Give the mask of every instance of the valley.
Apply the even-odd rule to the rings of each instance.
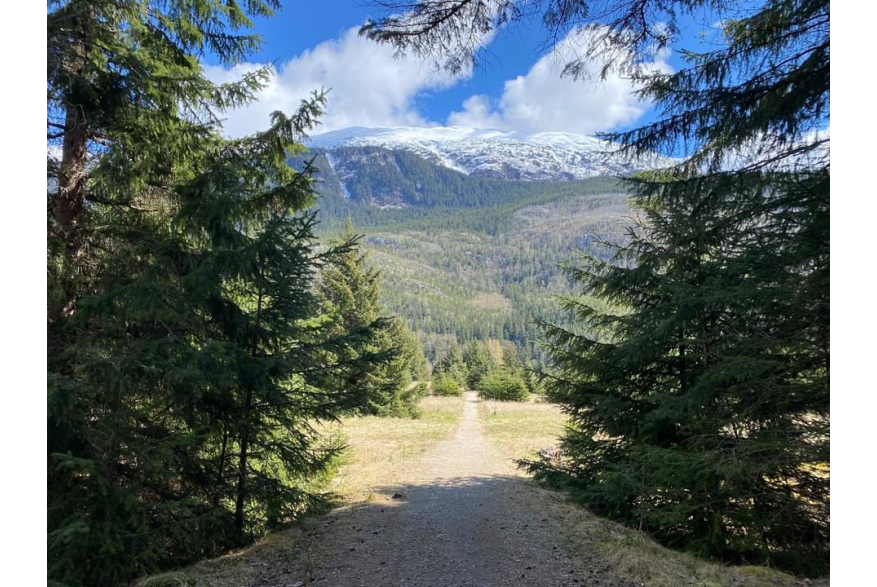
[[[573,293],[562,268],[582,253],[607,260],[613,252],[604,243],[623,243],[633,222],[627,197],[617,178],[602,176],[570,181],[528,181],[478,177],[427,160],[407,150],[373,146],[341,146],[331,150],[316,149],[298,160],[299,165],[309,159],[317,170],[321,232],[326,238],[340,233],[349,216],[384,278],[383,300],[388,312],[404,317],[420,338],[430,361],[442,355],[452,341],[463,343],[473,340],[497,339],[512,342],[523,356],[539,365],[543,357],[537,343],[540,319],[565,324],[565,315],[559,308],[557,297]]]

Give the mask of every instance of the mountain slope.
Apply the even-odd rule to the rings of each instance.
[[[293,163],[300,168],[304,159],[313,160],[313,166],[319,171],[317,188],[324,198],[321,204],[325,217],[368,214],[376,222],[385,223],[391,219],[408,220],[423,216],[428,209],[474,208],[487,209],[497,205],[507,205],[533,200],[542,200],[549,194],[564,194],[575,195],[604,192],[608,189],[617,189],[618,181],[608,177],[598,177],[582,180],[555,182],[531,182],[502,180],[471,176],[426,160],[411,152],[403,150],[391,150],[381,147],[341,147],[328,151],[316,148]]]
[[[451,340],[498,339],[512,341],[524,356],[540,361],[541,351],[536,343],[540,336],[539,319],[565,324],[568,318],[558,305],[556,296],[574,294],[563,272],[562,263],[575,263],[579,250],[607,260],[611,253],[600,241],[624,242],[629,213],[626,195],[617,192],[597,195],[568,196],[539,203],[474,211],[459,210],[455,213],[388,225],[356,224],[356,231],[366,235],[365,244],[374,262],[382,271],[384,283],[383,299],[388,309],[406,318],[411,328],[418,332],[428,357],[433,360],[442,354]],[[483,213],[493,220],[489,222],[476,217]]]
[[[650,169],[666,165],[672,161],[657,155],[633,160],[613,153],[616,145],[593,137],[560,132],[552,132],[531,134],[459,127],[410,127],[372,128],[354,127],[313,136],[308,142],[310,147],[330,151],[345,147],[380,147],[412,153],[430,162],[476,177],[529,181],[566,181],[608,175],[626,175],[635,170]]]
[[[611,254],[602,241],[625,242],[631,212],[621,182],[607,175],[586,177],[598,168],[586,165],[578,169],[583,179],[569,179],[570,173],[555,181],[529,181],[492,177],[461,171],[440,158],[446,155],[459,162],[462,156],[454,147],[465,143],[509,169],[528,163],[518,140],[509,133],[452,129],[351,129],[317,137],[310,152],[294,163],[300,166],[305,158],[317,168],[321,230],[328,237],[340,233],[349,215],[384,277],[384,300],[388,311],[406,318],[411,328],[418,332],[428,357],[434,361],[454,339],[459,342],[492,338],[512,341],[525,358],[541,361],[539,320],[566,323],[567,317],[560,310],[555,296],[572,294],[561,264],[574,262],[579,251],[605,259]],[[557,133],[525,137],[544,151],[542,161],[563,161],[568,149],[598,149],[597,139]],[[414,149],[425,136],[440,153]],[[554,176],[551,166],[537,172],[541,177]]]
[[[319,199],[321,231],[328,238],[342,233],[348,214],[354,221],[356,232],[367,235],[364,242],[374,264],[382,270],[384,285],[382,298],[389,312],[405,317],[410,327],[417,332],[431,361],[442,355],[450,341],[496,338],[513,342],[525,357],[540,359],[538,320],[565,321],[554,296],[571,293],[560,264],[573,261],[578,250],[604,258],[609,254],[600,241],[624,241],[629,213],[627,198],[617,181],[608,177],[566,182],[525,182],[474,178],[423,160],[409,153],[374,147],[336,149],[332,168],[326,152],[317,153],[313,164],[320,170],[318,186],[323,196]]]

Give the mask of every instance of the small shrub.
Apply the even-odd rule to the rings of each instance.
[[[445,374],[440,374],[433,377],[432,386],[434,395],[439,396],[459,396],[463,394],[463,389],[461,385],[457,380],[450,376]]]
[[[510,401],[526,401],[529,397],[529,393],[523,380],[520,376],[503,371],[495,371],[488,374],[481,379],[479,390],[482,398],[487,399]]]

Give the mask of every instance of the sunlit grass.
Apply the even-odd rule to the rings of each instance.
[[[522,459],[535,457],[537,449],[551,445],[556,447],[566,422],[566,417],[555,404],[540,402],[508,402],[488,400],[479,403],[479,416],[482,427],[489,442],[502,454],[510,459]]]
[[[405,418],[389,418],[373,416],[344,418],[341,423],[329,427],[329,431],[340,431],[348,447],[339,471],[331,483],[331,489],[342,502],[352,502],[369,499],[376,488],[387,485],[404,478],[406,461],[423,452],[435,443],[450,437],[456,429],[463,409],[463,399],[459,397],[425,397],[420,404],[420,417],[415,419]]]

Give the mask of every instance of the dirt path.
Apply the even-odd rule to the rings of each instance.
[[[560,544],[564,534],[561,522],[539,512],[548,494],[515,473],[513,464],[496,454],[483,436],[479,423],[476,393],[467,394],[462,419],[454,437],[439,443],[411,463],[403,485],[391,485],[378,489],[381,495],[393,496],[333,511],[330,515],[307,521],[284,571],[271,573],[264,585],[294,585],[301,580],[305,585],[432,587],[457,586],[505,586],[622,585],[587,560],[569,558]]]

